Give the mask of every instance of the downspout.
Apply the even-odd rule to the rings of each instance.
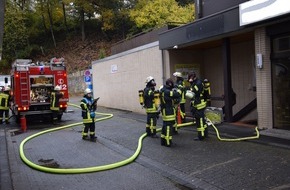
[[[202,0],[195,0],[195,14],[196,12],[195,16],[195,20],[202,18]]]

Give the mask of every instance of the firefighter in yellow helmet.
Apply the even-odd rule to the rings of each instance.
[[[178,89],[174,88],[174,83],[172,79],[167,79],[165,85],[160,89],[161,99],[161,111],[163,120],[163,124],[161,134],[161,145],[164,146],[170,147],[172,144],[172,137],[173,127],[176,123],[176,110],[174,104],[181,96],[181,91]]]
[[[59,113],[60,115],[60,103],[59,101],[63,96],[64,95],[62,91],[61,93],[61,87],[57,85],[51,93],[50,100],[50,109],[52,112],[52,120],[54,125],[57,124]]]
[[[206,106],[207,103],[205,99],[204,98],[204,86],[202,81],[197,77],[195,73],[190,73],[188,76],[188,81],[190,84],[190,89],[194,95],[191,100],[191,111],[196,121],[198,136],[198,138],[193,139],[196,140],[202,140],[206,137],[208,136],[208,131],[207,124],[205,118],[205,113],[204,113]]]
[[[145,106],[147,116],[146,129],[147,136],[149,136],[153,138],[157,138],[156,131],[157,120],[159,116],[159,106],[157,103],[154,95],[156,94],[155,88],[156,84],[154,79],[152,76],[148,76],[146,79],[145,84],[146,82],[146,86],[144,89],[144,108]]]
[[[210,83],[208,79],[204,79],[203,83],[204,85],[204,98],[207,103],[207,107],[211,106],[211,92]]]
[[[184,123],[185,119],[185,107],[186,99],[185,95],[186,89],[184,79],[181,72],[174,72],[176,73],[172,73],[174,74],[172,75],[176,77],[175,86],[177,88],[182,92],[179,104],[180,110],[180,114],[182,119],[182,123]],[[177,126],[174,131],[175,132],[177,133]]]
[[[85,140],[89,140],[95,142],[97,138],[95,135],[95,112],[97,108],[97,102],[98,98],[95,102],[92,95],[92,92],[90,88],[86,88],[88,89],[85,89],[83,98],[81,101],[80,106],[82,110],[82,115],[84,127],[82,133],[82,139]]]
[[[4,89],[5,90],[1,91],[0,96],[0,124],[4,123],[3,122],[3,115],[5,119],[4,119],[6,124],[9,124],[9,109],[11,102],[12,98],[10,94],[10,87],[4,87]],[[4,115],[5,113],[5,117]]]

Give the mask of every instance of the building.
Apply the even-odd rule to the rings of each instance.
[[[94,61],[92,65],[94,76],[93,75],[94,92],[101,96],[105,96],[103,106],[114,107],[139,112],[143,111],[138,104],[138,89],[143,88],[145,79],[149,75],[153,75],[157,80],[157,84],[161,84],[176,71],[181,71],[185,76],[187,72],[194,70],[202,79],[206,78],[211,81],[212,105],[216,107],[224,107],[226,121],[256,121],[260,128],[290,129],[290,102],[289,98],[290,76],[289,68],[290,64],[290,9],[285,0],[222,0],[218,1],[212,0],[195,0],[196,10],[196,20],[192,23],[160,32],[157,41],[116,54],[103,60]],[[233,100],[232,89],[236,94],[236,104],[232,105]],[[115,96],[108,96],[111,92]]]

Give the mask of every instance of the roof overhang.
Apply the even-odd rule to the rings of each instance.
[[[239,6],[237,6],[230,9],[224,11],[195,21],[195,22],[165,31],[166,32],[159,33],[159,50],[182,49],[200,49],[214,47],[222,45],[222,39],[229,37],[232,42],[238,42],[243,40],[247,40],[254,39],[254,32],[255,28],[260,27],[266,27],[271,25],[275,25],[281,23],[289,23],[290,19],[290,13],[285,14],[251,24],[240,26],[239,19],[240,19]]]

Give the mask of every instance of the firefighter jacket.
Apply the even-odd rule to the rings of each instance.
[[[192,106],[198,110],[204,109],[206,106],[206,101],[205,101],[203,93],[204,93],[204,86],[203,82],[199,79],[196,79],[192,84],[190,88],[190,90],[196,95],[192,98],[191,102],[191,106]]]
[[[181,91],[178,89],[171,89],[167,86],[166,85],[160,90],[161,98],[161,110],[163,121],[175,121],[176,119],[176,110],[174,105],[176,101],[176,100],[180,99],[181,95]]]
[[[180,102],[182,104],[186,103],[185,93],[186,91],[185,83],[183,79],[177,79],[176,83],[176,87],[181,91],[181,95]]]
[[[145,86],[147,87],[144,90],[144,104],[146,111],[146,113],[156,113],[158,112],[158,108],[156,106],[154,96],[154,88],[150,87]]]
[[[81,101],[80,108],[81,106],[82,111],[83,123],[93,123],[94,121],[95,116],[96,106],[93,105],[93,98],[85,96],[84,97]]]
[[[211,95],[210,82],[209,81],[205,81],[203,82],[204,86],[204,97],[205,101],[209,102],[211,99]]]
[[[60,98],[64,97],[63,96],[63,93],[59,91],[54,91],[51,93],[50,102],[50,109],[54,111],[59,111],[60,109],[60,101],[59,103]]]
[[[1,93],[0,94],[0,109],[3,110],[9,110],[10,103],[11,101],[11,97],[10,95],[3,92]]]

